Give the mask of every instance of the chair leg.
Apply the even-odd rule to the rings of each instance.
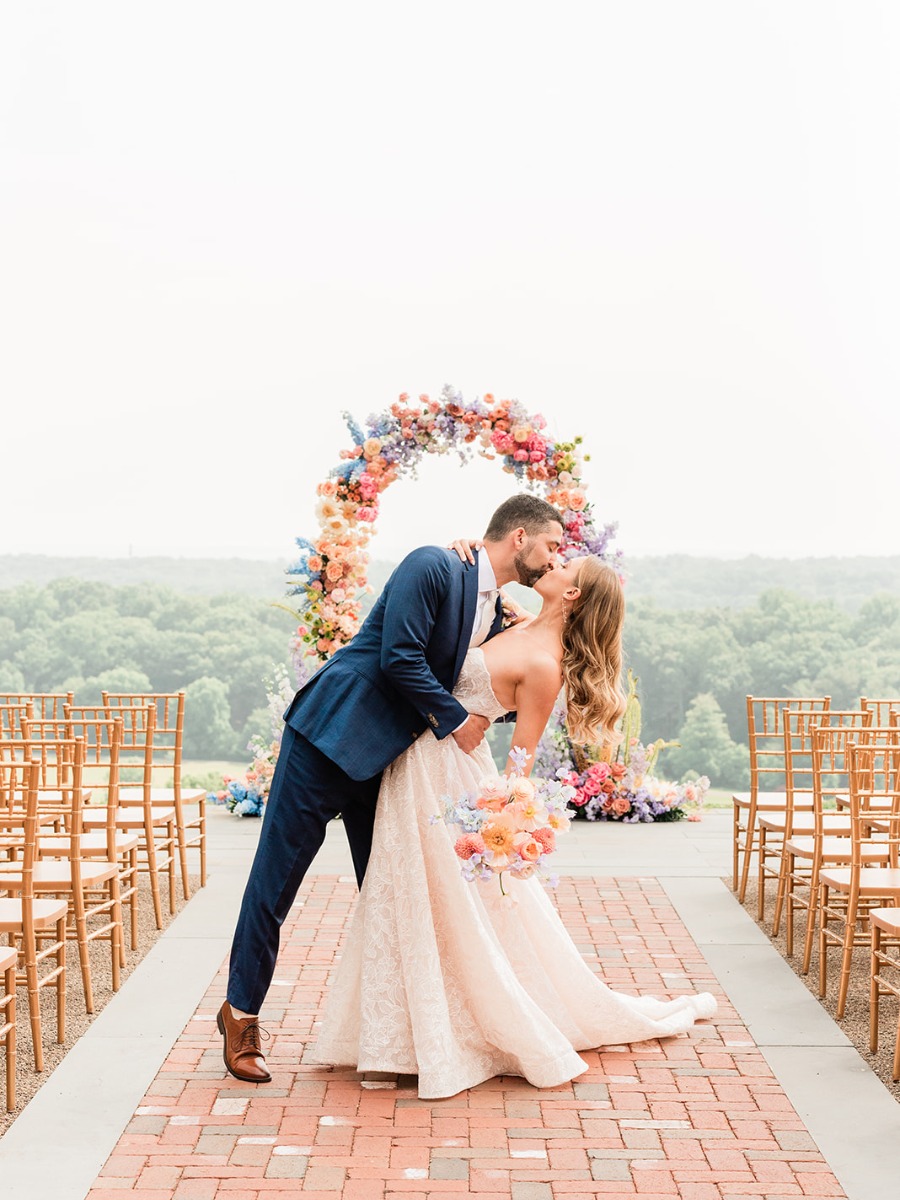
[[[869,1046],[870,1053],[875,1053],[878,1047],[879,1025],[879,986],[877,977],[879,973],[879,965],[878,956],[881,946],[881,928],[875,924],[871,923],[870,980]]]
[[[786,909],[786,953],[788,957],[793,957],[794,951],[794,918],[795,914],[793,860],[791,866],[791,883],[787,890]]]
[[[90,962],[87,933],[87,926],[84,905],[84,897],[76,895],[73,899],[74,905],[74,919],[75,939],[77,943],[86,1010],[89,1015],[94,1012],[93,1000],[91,966]]]
[[[900,1011],[898,1011],[898,1019],[897,1030],[895,1038],[895,1044],[892,1071],[892,1077],[895,1082],[900,1080]]]
[[[762,924],[765,916],[765,878],[767,830],[760,825],[758,837],[758,867],[757,871],[758,881],[757,914],[757,920]]]
[[[153,828],[149,826],[146,837],[146,851],[148,871],[150,882],[155,921],[157,930],[163,929],[161,901],[156,854],[156,846],[154,838]]]
[[[822,885],[819,909],[820,913],[819,930],[819,999],[824,999],[827,989],[827,929],[829,922],[829,915],[827,910],[828,900],[828,885]]]
[[[205,887],[207,882],[207,856],[205,800],[201,799],[198,803],[200,808],[199,821],[200,877],[200,888]]]
[[[123,927],[119,882],[118,874],[109,880],[109,891],[113,926],[110,931],[112,986],[112,991],[117,993],[121,985],[121,970],[123,943],[122,931]]]
[[[181,875],[183,896],[185,900],[190,899],[190,891],[188,867],[186,837],[186,832],[183,815],[179,809],[177,813],[176,826],[180,871]]]
[[[772,936],[777,938],[780,928],[780,923],[786,895],[793,868],[793,859],[783,846],[777,886],[772,928]]]
[[[739,856],[741,827],[740,820],[740,805],[733,801],[733,876],[732,891],[737,892],[739,885]],[[201,856],[201,872],[202,868],[203,859]]]
[[[757,812],[755,803],[751,803],[748,812],[746,825],[739,895],[739,902],[744,903],[749,879],[750,864],[756,837],[756,818]]]
[[[130,923],[131,950],[136,951],[138,947],[138,853],[136,847],[128,852],[128,877],[129,881],[128,886],[131,891],[129,899]]]
[[[836,1017],[839,1020],[843,1018],[845,1010],[852,964],[852,953],[854,948],[858,906],[848,898],[848,905],[845,917],[845,924],[841,958],[841,969],[837,1002]]]
[[[16,1025],[16,967],[14,962],[7,970],[5,974],[5,991],[10,998],[6,1008],[6,1020],[10,1026],[6,1038],[6,1103],[8,1112],[14,1111],[16,1101],[17,1030]]]
[[[818,880],[819,872],[817,863],[814,861],[811,872],[809,886],[809,906],[807,912],[807,919],[802,969],[804,975],[808,974],[810,968],[812,951],[815,934],[816,922],[818,914],[819,890],[819,884]]]
[[[40,1073],[43,1069],[43,1053],[41,1016],[37,966],[34,947],[23,945],[25,957],[25,977],[28,997],[29,1013],[35,1071]],[[65,939],[65,929],[63,929],[63,939]]]
[[[57,924],[57,949],[56,953],[57,973],[56,979],[57,1001],[57,1041],[61,1044],[65,1043],[66,1025],[66,1000],[67,996],[66,969],[67,918],[63,916]]]
[[[173,916],[176,910],[175,885],[176,845],[177,836],[174,821],[170,821],[166,827],[167,831],[168,864],[167,868],[169,895],[169,914]]]

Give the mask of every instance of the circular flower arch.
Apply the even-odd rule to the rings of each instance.
[[[448,384],[437,401],[424,394],[414,401],[405,393],[384,413],[370,416],[363,427],[344,413],[354,445],[340,452],[341,461],[317,487],[319,533],[314,539],[296,538],[301,555],[286,571],[292,582],[289,594],[301,598],[292,610],[299,623],[292,640],[292,655],[299,674],[305,672],[304,660],[323,662],[353,637],[361,622],[363,594],[371,591],[367,581],[368,543],[375,530],[381,494],[400,477],[413,476],[423,455],[457,453],[464,464],[476,455],[500,461],[503,470],[513,475],[520,487],[540,492],[563,516],[565,535],[561,553],[566,557],[589,552],[617,565],[622,552],[608,550],[616,525],[596,526],[583,478],[582,438],[564,441],[552,435],[542,414],[530,414],[517,400],[497,400],[489,393],[470,402]]]

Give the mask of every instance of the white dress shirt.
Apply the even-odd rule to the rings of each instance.
[[[469,647],[480,645],[485,640],[495,616],[496,602],[499,592],[494,572],[487,552],[482,549],[478,555],[478,596]]]

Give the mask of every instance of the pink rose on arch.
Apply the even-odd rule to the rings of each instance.
[[[572,511],[580,512],[586,507],[587,499],[585,492],[579,488],[571,488],[568,493],[568,506]]]
[[[514,452],[513,457],[517,462],[527,462],[529,459],[529,451],[520,449]]]

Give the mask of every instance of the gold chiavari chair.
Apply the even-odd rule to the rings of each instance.
[[[18,875],[7,878],[0,875],[0,933],[7,935],[21,965],[21,979],[27,991],[35,1070],[43,1070],[43,1049],[40,995],[42,989],[52,987],[56,994],[57,1042],[65,1042],[66,950],[67,901],[54,898],[36,898],[34,887],[34,874],[40,763],[24,757],[27,747],[3,741],[0,745],[0,838],[5,853],[19,865]],[[43,963],[51,966],[42,973]]]
[[[137,949],[138,929],[138,850],[140,839],[136,833],[121,832],[116,827],[119,787],[119,765],[123,728],[121,719],[107,720],[104,708],[73,706],[66,709],[66,720],[60,725],[67,737],[82,739],[86,750],[82,777],[85,806],[82,811],[84,824],[90,811],[89,804],[100,809],[105,816],[105,825],[100,829],[83,831],[80,842],[81,853],[84,858],[118,864],[120,904],[128,907],[132,950]],[[40,857],[57,857],[68,836],[65,832],[39,835],[38,852]],[[124,939],[120,948],[121,961],[125,958]]]
[[[758,841],[757,817],[759,812],[784,812],[787,802],[784,790],[764,787],[776,779],[780,782],[785,770],[784,753],[783,714],[785,709],[821,712],[830,708],[830,697],[761,697],[747,696],[747,715],[750,756],[750,792],[733,793],[733,887],[742,903],[745,899],[752,856]],[[811,809],[811,801],[804,806]]]
[[[850,782],[851,860],[847,868],[825,867],[820,873],[819,928],[819,995],[825,997],[827,986],[827,952],[830,945],[841,947],[841,969],[836,1014],[839,1020],[844,1015],[852,962],[852,952],[856,945],[870,945],[868,916],[871,909],[900,904],[900,867],[897,860],[900,847],[900,734],[896,730],[891,741],[880,740],[882,730],[863,730],[863,736],[869,735],[868,744],[847,743]],[[868,847],[877,847],[884,856],[884,864],[872,865],[866,852]]]
[[[175,912],[176,816],[174,806],[152,805],[153,750],[156,710],[154,705],[130,705],[115,709],[115,717],[122,720],[122,741],[120,749],[119,795],[120,799],[115,820],[117,831],[127,833],[136,833],[139,838],[139,869],[148,876],[156,926],[160,930],[163,926],[160,880],[164,872],[167,877],[170,914]],[[124,805],[120,801],[123,788],[127,783],[126,772],[136,770],[140,776],[140,803]],[[85,828],[92,832],[105,828],[108,816],[105,810],[91,805],[85,814]]]
[[[782,715],[783,723],[786,805],[783,813],[760,812],[758,816],[759,834],[758,860],[759,920],[764,920],[766,883],[769,878],[777,880],[778,884],[772,927],[773,937],[778,935],[785,896],[785,843],[796,837],[813,837],[817,834],[849,838],[850,830],[849,816],[816,811],[814,781],[812,736],[815,728],[823,721],[834,724],[838,715],[829,709],[825,713],[801,709],[785,709]],[[787,954],[793,954],[793,923],[789,920],[787,932]],[[860,717],[865,719],[865,714],[852,714]]]
[[[789,956],[794,953],[794,920],[796,908],[807,912],[802,971],[808,973],[815,936],[819,893],[818,882],[823,864],[844,865],[850,861],[850,813],[829,810],[835,805],[835,796],[849,789],[849,769],[846,752],[848,742],[859,737],[868,724],[868,715],[859,710],[829,710],[804,723],[806,727],[799,744],[810,755],[813,802],[811,833],[806,824],[806,815],[800,818],[804,825],[796,825],[783,843],[773,932],[778,933],[782,911],[786,910],[786,949]]]
[[[199,879],[201,888],[206,885],[207,868],[206,813],[206,788],[186,788],[182,781],[182,766],[185,701],[185,691],[174,693],[103,693],[103,702],[111,716],[124,706],[154,704],[156,711],[153,744],[154,774],[171,775],[171,787],[155,781],[151,791],[151,801],[154,806],[171,807],[175,809],[181,879],[184,898],[190,899],[187,850],[195,846],[199,852]],[[121,791],[122,804],[141,803],[140,789],[123,787]]]
[[[102,939],[110,942],[112,990],[117,991],[120,986],[122,927],[118,864],[104,859],[89,859],[82,852],[84,786],[83,781],[85,747],[83,739],[52,736],[66,726],[64,722],[35,720],[26,725],[27,739],[22,745],[24,753],[40,762],[40,778],[38,786],[38,813],[42,826],[45,820],[60,834],[55,857],[38,857],[33,866],[33,884],[36,895],[66,896],[69,916],[66,936],[77,943],[86,1010],[89,1014],[94,1011],[90,943]],[[0,863],[0,887],[7,886],[17,875],[19,863]]]
[[[16,1032],[16,968],[18,955],[15,946],[0,947],[0,977],[4,981],[0,985],[0,1043],[4,1046],[6,1059],[6,1108],[10,1112],[15,1108],[16,1098],[16,1057],[17,1053]]]

